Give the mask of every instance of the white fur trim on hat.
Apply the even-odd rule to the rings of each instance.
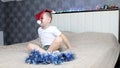
[[[53,9],[51,13],[56,13]]]

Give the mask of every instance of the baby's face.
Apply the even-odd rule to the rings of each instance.
[[[40,23],[41,27],[45,27],[49,25],[51,21],[51,18],[46,14],[48,13],[44,13],[41,20],[41,25]]]

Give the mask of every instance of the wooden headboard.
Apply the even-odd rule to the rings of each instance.
[[[78,33],[83,32],[100,32],[109,33],[113,33],[117,38],[118,40],[119,38],[119,10],[104,10],[99,11],[94,11],[78,12],[70,12],[53,14],[52,26],[53,25],[54,25],[58,27],[61,31],[70,31]]]

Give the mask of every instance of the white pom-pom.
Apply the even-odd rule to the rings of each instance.
[[[40,26],[41,22],[40,20],[39,20],[37,20],[37,24],[39,24]]]

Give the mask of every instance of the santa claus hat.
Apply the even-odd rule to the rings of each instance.
[[[38,20],[40,20],[45,12],[54,13],[56,12],[52,10],[49,10],[45,9],[47,10],[43,10],[35,15],[35,18]]]

